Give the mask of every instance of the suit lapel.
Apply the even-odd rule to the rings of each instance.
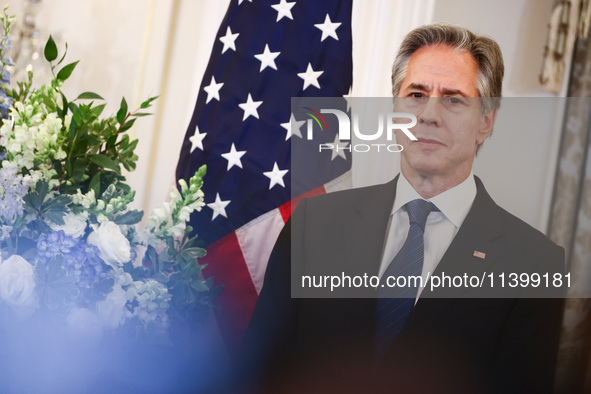
[[[491,272],[502,251],[495,243],[504,233],[503,227],[498,218],[499,208],[488,194],[479,178],[475,177],[477,188],[477,194],[473,204],[464,222],[437,267],[433,275],[440,276],[444,273],[450,276],[458,275],[462,276],[467,273]],[[455,288],[435,289],[431,291],[428,283],[410,316],[400,337],[402,341],[406,333],[410,335],[409,340],[418,340],[440,319],[452,308],[459,298],[466,297],[466,288],[459,289]]]
[[[345,246],[345,257],[347,268],[357,275],[362,274],[377,275],[379,268],[386,230],[395,195],[397,178],[385,184],[376,186],[371,188],[371,193],[364,194],[363,197],[354,202],[351,217],[343,228],[343,239],[350,241]]]

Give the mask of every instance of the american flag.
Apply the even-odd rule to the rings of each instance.
[[[199,261],[208,265],[203,274],[216,277],[215,283],[224,285],[224,289],[216,300],[218,325],[230,351],[236,350],[243,336],[261,288],[268,258],[279,233],[300,196],[329,192],[330,182],[350,169],[350,154],[346,152],[325,155],[326,163],[311,169],[310,177],[298,174],[305,179],[304,186],[292,187],[291,143],[305,138],[306,115],[301,111],[291,111],[291,97],[341,97],[349,93],[352,83],[352,47],[351,24],[352,0],[319,1],[315,0],[232,0],[218,32],[209,63],[203,78],[193,115],[184,140],[176,172],[177,178],[187,180],[203,164],[207,164],[207,174],[204,179],[205,208],[191,217],[191,225],[205,244],[209,255]]]

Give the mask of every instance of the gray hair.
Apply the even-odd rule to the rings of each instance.
[[[504,65],[501,51],[496,41],[484,36],[479,36],[460,26],[443,23],[438,23],[420,27],[412,31],[404,38],[392,68],[392,92],[394,97],[398,96],[402,82],[406,75],[408,63],[412,54],[422,47],[440,45],[447,45],[459,51],[464,51],[470,54],[475,60],[479,68],[476,84],[482,102],[481,111],[482,115],[500,107],[502,92],[502,83],[504,72]]]

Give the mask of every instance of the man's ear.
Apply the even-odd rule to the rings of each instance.
[[[495,122],[498,109],[493,109],[493,110],[484,115],[481,121],[481,126],[477,136],[477,145],[482,144],[491,133]]]

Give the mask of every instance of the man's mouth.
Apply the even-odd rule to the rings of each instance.
[[[433,145],[440,145],[444,146],[444,144],[436,140],[424,138],[418,138],[417,141],[413,141],[419,143]]]

